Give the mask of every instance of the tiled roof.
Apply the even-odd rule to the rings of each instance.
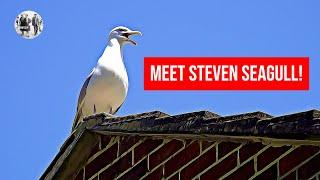
[[[168,114],[157,111],[146,113],[115,118],[109,118],[102,114],[92,116],[87,118],[87,121],[97,121],[98,118],[100,122],[89,128],[89,129],[95,132],[110,131],[122,132],[153,133],[169,133],[204,134],[211,134],[230,135],[243,136],[241,135],[262,136],[295,139],[302,139],[320,134],[320,111],[316,110],[311,110],[303,112],[275,117],[263,112],[256,112],[240,114],[228,116],[223,116],[207,111],[202,111],[183,114],[170,116]]]

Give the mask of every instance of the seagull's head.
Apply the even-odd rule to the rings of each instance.
[[[140,31],[135,31],[123,26],[120,26],[116,27],[111,31],[109,35],[109,39],[115,38],[116,39],[117,39],[121,46],[127,43],[130,43],[134,45],[137,45],[137,43],[131,39],[130,40],[130,35],[142,35]]]

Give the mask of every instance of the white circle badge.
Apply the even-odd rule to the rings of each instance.
[[[28,10],[29,11],[24,11],[19,14],[16,18],[14,23],[14,27],[15,27],[17,33],[24,38],[28,39],[32,39],[40,35],[43,29],[43,21],[40,15],[36,12]]]

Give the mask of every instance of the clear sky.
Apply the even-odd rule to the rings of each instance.
[[[79,92],[83,82],[95,64],[106,44],[109,31],[116,26],[121,25],[142,31],[144,36],[134,38],[139,43],[136,47],[128,45],[123,49],[130,83],[128,96],[118,115],[124,115],[156,110],[172,114],[201,110],[208,110],[224,115],[260,110],[275,115],[320,108],[320,64],[319,60],[320,44],[320,1],[316,0],[301,1],[295,0],[277,0],[259,1],[239,0],[175,1],[171,0],[151,1],[78,1],[33,1],[2,0],[0,4],[0,66],[1,80],[0,89],[1,99],[0,106],[1,118],[0,179],[37,179],[44,171],[70,132]],[[147,92],[143,90],[143,60],[144,56],[310,56],[310,91],[305,91],[151,91]],[[44,30],[40,36],[32,40],[23,39],[16,34],[14,27],[15,17],[24,10],[33,10],[39,13],[44,21]]]

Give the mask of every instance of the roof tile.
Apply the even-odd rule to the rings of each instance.
[[[171,116],[165,113],[159,111],[155,111],[146,113],[115,118],[104,118],[103,121],[91,129],[95,131],[113,131],[128,132],[151,133],[180,133],[203,134],[210,134],[241,135],[267,136],[274,137],[289,137],[293,134],[292,138],[303,138],[307,135],[320,135],[320,111],[316,110],[307,111],[298,113],[275,117],[261,111],[227,116],[223,116],[207,111],[201,111]]]

